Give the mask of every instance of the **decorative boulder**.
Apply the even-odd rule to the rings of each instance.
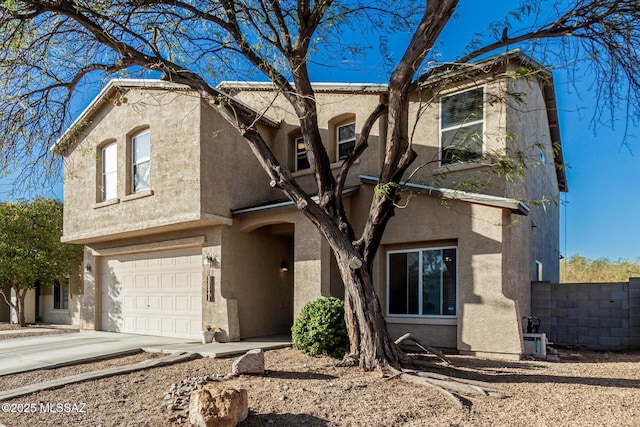
[[[247,352],[247,353],[235,360],[232,366],[232,374],[264,374],[265,371],[264,366],[264,352],[260,349],[254,349]]]
[[[238,390],[230,387],[221,386],[216,384],[207,384],[201,389],[192,392],[190,397],[189,414],[189,420],[191,424],[200,427],[234,427],[243,421],[248,417],[248,401],[247,390],[243,389]]]

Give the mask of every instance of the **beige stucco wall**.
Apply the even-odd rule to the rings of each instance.
[[[428,90],[412,93],[409,115],[412,147],[419,155],[405,175],[413,174],[412,182],[467,191],[504,196],[505,184],[503,180],[496,177],[489,162],[472,162],[439,166],[440,137],[440,106],[439,97],[453,94],[474,88],[483,87],[485,92],[485,99],[489,100],[505,96],[506,82],[502,79],[494,79],[484,75],[466,83],[462,83],[454,89],[436,89],[433,93]],[[484,149],[485,153],[504,153],[506,141],[506,109],[502,102],[486,102],[485,107],[485,144]]]
[[[237,301],[237,313],[241,338],[289,333],[293,320],[293,268],[288,272],[279,271],[283,260],[292,266],[293,256],[293,233],[279,233],[277,226],[268,225],[247,233],[239,231],[237,227],[223,229],[221,270],[222,274],[221,292],[223,297]]]
[[[89,244],[84,260],[96,269],[84,277],[84,301],[79,321],[83,328],[99,328],[100,286],[97,282],[100,250],[139,245],[162,246],[172,241],[201,236],[203,256],[210,255],[215,262],[203,268],[203,321],[221,328],[225,341],[285,331],[306,303],[322,296],[343,296],[344,292],[330,248],[313,225],[294,208],[269,211],[231,218],[231,210],[283,198],[282,193],[269,187],[267,178],[246,143],[216,110],[189,93],[152,90],[131,90],[124,105],[105,104],[84,131],[85,135],[65,159],[65,239]],[[408,331],[430,344],[478,354],[492,353],[514,358],[521,351],[520,317],[529,313],[529,286],[533,259],[540,259],[553,270],[553,247],[549,245],[557,231],[557,211],[534,210],[530,216],[519,216],[503,209],[455,201],[443,205],[439,199],[422,195],[412,199],[406,209],[398,209],[387,230],[374,266],[374,280],[386,312],[386,252],[395,248],[458,246],[458,308],[456,318],[399,318],[387,316],[390,331],[396,337]],[[476,163],[440,168],[436,162],[439,144],[439,107],[437,101],[423,111],[411,140],[419,156],[414,165],[428,164],[414,177],[414,182],[453,188],[473,178],[485,184],[475,191],[506,197],[530,198],[549,193],[555,183],[551,152],[547,154],[547,165],[533,170],[522,183],[510,184],[496,177],[490,164]],[[526,147],[548,138],[548,125],[535,80],[532,87],[507,86],[507,80],[490,81],[481,79],[472,84],[484,84],[489,95],[503,96],[505,89],[533,91],[531,109],[539,112],[526,114],[500,103],[487,104],[486,118],[487,151],[504,150],[508,133]],[[322,137],[335,161],[335,125],[355,117],[357,133],[382,96],[378,93],[317,92]],[[261,133],[282,163],[293,169],[293,139],[299,123],[284,99],[269,92],[247,90],[234,95],[282,124],[276,129],[260,125]],[[127,197],[125,180],[127,133],[146,125],[151,131],[151,193],[142,197]],[[121,167],[117,203],[96,204],[97,146],[110,139],[117,140]],[[383,151],[384,128],[378,124],[373,130],[368,150],[353,168],[347,185],[360,185],[359,174],[378,175]],[[362,230],[372,195],[372,186],[362,186],[359,193],[347,200],[347,209],[356,231]],[[306,190],[315,194],[313,177],[306,171],[293,173]],[[207,283],[214,283],[214,301],[205,301]],[[290,271],[282,275],[278,268],[283,258],[289,261]],[[415,96],[411,105],[412,121],[421,106]]]
[[[336,92],[326,92],[319,90],[315,95],[318,107],[318,121],[323,142],[327,150],[334,174],[337,174],[340,164],[337,160],[336,136],[336,126],[355,120],[356,126],[356,135],[359,135],[365,120],[381,101],[381,95],[376,93],[355,93],[346,91]],[[314,179],[308,170],[295,172],[294,159],[294,138],[299,130],[299,122],[291,107],[281,94],[275,98],[273,92],[261,90],[249,90],[235,93],[237,98],[261,111],[265,110],[269,117],[281,122],[280,127],[272,133],[273,140],[272,149],[280,162],[291,171],[304,190],[314,195],[317,191]],[[359,185],[359,174],[374,175],[379,172],[383,153],[384,133],[380,121],[371,131],[369,141],[369,147],[352,168],[346,186]]]
[[[324,296],[344,297],[344,292],[335,263],[331,261],[332,255],[330,247],[313,224],[294,208],[283,210],[269,211],[252,215],[243,216],[236,219],[238,228],[242,233],[250,233],[260,228],[273,224],[286,223],[293,227],[292,252],[293,262],[289,264],[293,283],[293,319],[297,318],[302,309],[307,303]]]
[[[522,350],[518,319],[520,315],[516,302],[507,293],[503,287],[503,252],[505,242],[503,209],[449,200],[445,206],[438,198],[423,195],[412,199],[405,209],[399,209],[389,223],[379,252],[374,264],[374,279],[384,312],[387,313],[386,257],[389,250],[453,246],[457,246],[458,266],[457,317],[414,317],[386,316],[389,331],[395,338],[409,331],[428,344],[440,347],[455,348],[464,352],[493,355],[508,358],[517,358]],[[364,186],[352,201],[355,211],[359,212],[368,208],[368,201],[372,194],[372,187]]]
[[[78,262],[73,268],[70,277],[70,288],[69,293],[68,308],[59,310],[54,309],[53,287],[40,287],[40,293],[39,311],[38,315],[43,322],[55,324],[79,325],[80,321],[80,313],[83,302],[84,285],[83,272],[84,267]]]
[[[36,323],[36,294],[35,289],[29,289],[26,293],[24,300],[24,315],[26,323]],[[10,315],[11,323],[18,323],[18,318],[16,310],[12,308],[10,310]],[[14,290],[11,288],[11,299],[12,303],[16,304],[17,298]]]
[[[201,209],[200,186],[200,99],[186,93],[150,89],[144,90],[135,89],[127,92],[127,102],[119,106],[106,102],[91,119],[90,124],[83,130],[76,146],[66,152],[64,163],[64,188],[65,210],[63,240],[70,241],[87,242],[105,236],[123,235],[128,232],[138,232],[155,228],[184,226],[197,221],[212,219]],[[150,179],[152,191],[144,191],[138,194],[130,194],[130,183],[127,179],[127,152],[131,133],[148,127],[151,137],[150,149],[151,155]],[[99,203],[100,169],[100,147],[108,141],[117,142],[118,172],[117,199]]]
[[[200,125],[200,175],[201,179],[200,196],[203,212],[229,217],[231,209],[236,209],[284,197],[280,191],[272,189],[269,185],[269,178],[250,149],[248,142],[240,135],[239,131],[229,124],[215,108],[204,102],[202,102],[202,119]],[[272,129],[266,126],[259,125],[259,130],[269,144],[272,144]]]
[[[541,280],[559,283],[559,201],[559,193],[557,177],[554,162],[554,149],[550,134],[546,108],[541,83],[535,79],[527,80],[510,80],[510,90],[527,94],[522,104],[512,102],[508,104],[508,132],[516,136],[513,142],[514,148],[524,153],[529,165],[525,172],[525,179],[507,183],[507,196],[528,200],[528,204],[531,208],[530,217],[532,222],[531,251],[529,257],[531,273],[528,280],[534,279],[535,259],[543,263],[543,276]],[[541,150],[545,159],[543,163],[540,156]]]

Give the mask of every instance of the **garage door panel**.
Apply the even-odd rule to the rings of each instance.
[[[157,317],[152,317],[148,318],[148,328],[150,333],[154,335],[160,335],[162,334],[161,325],[161,319]]]
[[[103,259],[102,270],[103,329],[111,331],[144,334],[197,338],[201,327],[202,285],[201,248],[196,248],[127,255]]]
[[[193,308],[198,306],[202,304],[202,298],[200,297],[191,297],[190,303],[190,307]]]
[[[148,306],[150,311],[157,311],[161,310],[160,299],[160,297],[156,296],[151,296],[149,297],[148,298]]]
[[[166,275],[162,275],[161,284],[162,284],[161,288],[175,288],[175,282],[173,274],[164,274]]]
[[[134,330],[136,327],[135,317],[133,316],[124,316],[123,321],[123,329],[122,329],[118,331]]]
[[[162,318],[161,321],[161,325],[162,335],[170,335],[174,333],[175,329],[173,325],[174,325],[174,319],[168,318]]]
[[[148,319],[145,317],[136,316],[135,319],[135,328],[138,330],[143,330],[148,331]]]
[[[173,297],[168,296],[164,296],[162,297],[161,298],[162,310],[166,310],[170,311],[174,309],[173,302]]]
[[[148,287],[151,288],[156,289],[160,288],[160,276],[154,274],[150,274],[148,277]]]
[[[185,311],[190,309],[189,298],[185,296],[176,296],[175,299],[175,309],[179,311]]]
[[[139,289],[147,288],[147,277],[142,275],[138,276],[135,276],[135,287]]]
[[[148,303],[147,305],[148,297],[144,296],[136,296],[135,299],[136,305],[135,303],[135,308],[139,311],[144,311],[148,309]]]
[[[163,258],[159,260],[160,264],[160,266],[171,266],[175,265],[175,259],[173,258]]]
[[[126,310],[134,310],[136,307],[135,301],[135,297],[131,296],[124,296],[122,300],[123,300],[123,308]],[[117,310],[115,310],[114,304],[110,304],[110,307],[108,307],[109,311],[113,312]]]
[[[191,328],[191,323],[189,320],[183,319],[176,319],[175,321],[176,333],[177,335],[188,334]]]
[[[179,273],[175,275],[175,287],[178,289],[182,289],[189,288],[191,287],[190,282],[190,275],[187,273]]]

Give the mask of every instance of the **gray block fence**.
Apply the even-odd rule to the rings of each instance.
[[[548,282],[532,282],[531,315],[540,318],[540,332],[546,333],[549,341],[559,345],[584,347],[594,350],[605,350],[616,351],[640,349],[640,278],[632,278],[629,282],[611,283],[569,283],[555,284]]]

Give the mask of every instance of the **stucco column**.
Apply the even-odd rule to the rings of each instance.
[[[295,223],[294,244],[294,316],[296,319],[303,308],[307,303],[323,296],[330,296],[330,262],[331,252],[330,247],[313,224],[305,219]]]
[[[92,252],[89,248],[85,248],[84,255],[83,268],[84,294],[82,298],[82,304],[80,310],[79,329],[97,330],[100,328],[102,307],[101,289],[98,282],[94,279],[101,274],[99,262],[100,258],[93,256]],[[90,271],[86,271],[85,266],[91,266]]]
[[[242,267],[238,260],[238,254],[235,246],[237,237],[229,226],[209,228],[206,233],[206,244],[202,250],[203,261],[208,255],[211,261],[203,267],[202,324],[211,324],[219,329],[216,339],[222,342],[240,341],[240,327],[239,316],[234,277],[234,272]],[[208,287],[213,293],[213,301],[207,301]]]
[[[458,348],[461,352],[510,359],[518,359],[522,351],[522,341],[520,327],[520,314],[517,302],[506,295],[505,288],[510,288],[503,283],[503,251],[510,246],[504,242],[505,234],[501,223],[503,218],[501,210],[473,205],[471,223],[475,236],[471,239],[463,239],[459,241],[459,259],[461,283],[459,283]],[[518,268],[514,265],[505,268]]]

